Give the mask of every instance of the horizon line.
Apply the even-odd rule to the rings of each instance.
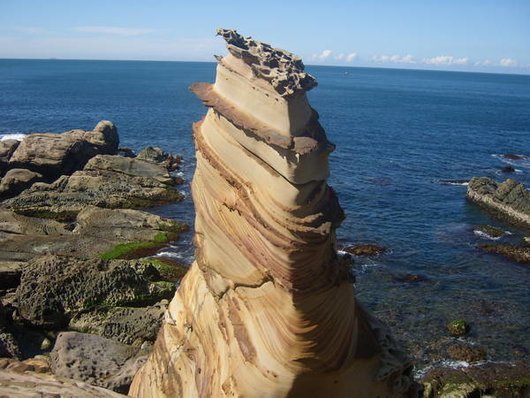
[[[344,68],[353,69],[357,68],[362,69],[376,69],[401,70],[435,72],[466,73],[502,75],[526,76],[530,76],[530,71],[512,71],[508,72],[496,71],[459,70],[451,69],[437,69],[425,68],[403,67],[396,67],[380,65],[363,66],[359,65],[337,65],[309,64],[304,62],[304,66],[317,67],[321,67]],[[0,57],[0,61],[8,60],[23,61],[77,61],[100,62],[168,62],[191,63],[218,63],[214,60],[210,61],[200,60],[162,60],[140,59],[105,59],[93,58],[89,59],[83,58],[60,58],[56,57],[40,58],[6,58]]]

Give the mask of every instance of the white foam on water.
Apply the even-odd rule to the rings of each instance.
[[[496,241],[497,240],[498,240],[503,236],[495,237],[491,236],[488,234],[480,230],[473,230],[473,232],[475,235],[480,237],[483,238]]]
[[[27,135],[26,134],[18,133],[13,133],[9,134],[0,134],[0,141],[3,141],[13,139],[18,141],[22,141]]]

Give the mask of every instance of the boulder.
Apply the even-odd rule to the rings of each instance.
[[[182,159],[180,156],[175,156],[168,153],[162,150],[161,148],[148,146],[140,151],[136,158],[157,164],[159,164],[164,167],[169,171],[173,171],[178,169]]]
[[[69,329],[102,336],[112,340],[137,347],[142,346],[146,341],[150,342],[154,342],[162,322],[167,305],[167,301],[163,301],[153,306],[145,307],[126,307],[100,308],[89,311],[79,313],[70,320]]]
[[[0,179],[0,200],[18,195],[22,191],[32,186],[36,181],[42,181],[43,177],[40,173],[25,169],[11,169]]]
[[[482,244],[477,246],[482,250],[489,253],[501,255],[509,259],[518,263],[525,264],[530,264],[530,247],[526,244],[522,245],[502,244]]]
[[[70,176],[63,176],[51,184],[38,183],[18,196],[7,201],[6,204],[18,213],[33,216],[71,220],[84,208],[89,205],[93,205],[105,208],[145,208],[180,200],[184,197],[174,186],[176,182],[162,166],[141,160],[116,156],[99,155],[89,160],[84,169],[76,172]]]
[[[145,305],[154,304],[160,300],[170,298],[174,291],[174,284],[151,281],[157,277],[158,273],[154,267],[147,266],[139,261],[130,261],[120,260],[106,261],[97,259],[83,260],[64,256],[46,255],[31,261],[23,270],[20,285],[16,292],[16,302],[21,319],[33,326],[52,329],[59,329],[66,326],[71,318],[80,312],[100,306],[107,307],[129,305]]]
[[[83,168],[87,161],[98,154],[115,154],[118,148],[119,140],[116,127],[110,121],[100,121],[92,131],[73,130],[59,134],[53,133],[38,133],[27,136],[18,146],[9,160],[9,168],[23,168],[35,171],[52,180],[62,175],[70,174]]]
[[[488,177],[475,177],[469,183],[467,193],[467,198],[472,202],[476,203],[504,219],[530,226],[530,192],[521,184],[512,179],[508,179],[504,182],[500,184]]]
[[[16,149],[19,145],[21,141],[10,139],[5,140],[0,140],[0,177],[2,177],[6,171],[9,160]]]
[[[55,345],[50,355],[52,372],[57,376],[81,381],[118,392],[127,393],[134,374],[145,361],[145,352],[138,355],[140,349],[98,336],[89,334],[73,332],[63,332],[58,335]]]
[[[384,253],[388,250],[385,247],[377,244],[355,244],[342,249],[346,252],[356,256],[376,256]]]

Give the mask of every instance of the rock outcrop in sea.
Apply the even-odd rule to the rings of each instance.
[[[205,118],[193,125],[197,162],[192,188],[196,211],[195,234],[196,258],[170,304],[152,353],[133,381],[129,394],[135,397],[221,397],[225,396],[314,397],[403,397],[411,385],[411,365],[383,325],[366,312],[355,298],[349,261],[337,256],[335,233],[344,216],[333,189],[327,185],[329,153],[334,149],[318,120],[318,114],[309,104],[305,92],[316,86],[316,80],[305,72],[303,62],[293,54],[240,35],[235,31],[222,29],[217,32],[226,40],[229,54],[218,58],[216,84],[196,83],[190,88],[209,108]]]
[[[488,177],[475,177],[469,183],[467,191],[467,198],[472,201],[506,219],[530,226],[530,193],[523,185],[512,179],[508,179],[500,184]]]

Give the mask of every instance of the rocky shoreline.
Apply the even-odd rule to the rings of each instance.
[[[46,394],[74,389],[76,396],[120,396],[97,386],[126,394],[135,372],[145,360],[155,339],[177,282],[188,268],[168,258],[152,256],[188,229],[187,225],[155,215],[141,209],[178,201],[183,197],[178,188],[183,181],[172,172],[178,170],[181,158],[152,147],[145,148],[135,156],[132,151],[120,149],[116,127],[110,122],[102,120],[92,131],[74,130],[60,134],[50,133],[28,135],[23,141],[7,140],[0,142],[0,251],[0,394],[25,394],[38,382]]]

